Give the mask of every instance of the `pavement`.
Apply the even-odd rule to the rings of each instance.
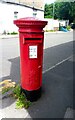
[[[40,99],[37,101],[32,103],[32,105],[27,109],[18,109],[18,111],[15,107],[15,102],[17,101],[13,98],[6,95],[4,96],[2,100],[0,100],[0,109],[1,107],[0,114],[0,118],[37,118],[74,118],[75,110],[74,112],[73,99],[73,83],[74,85],[73,76],[75,71],[73,71],[73,67],[75,62],[75,58],[74,60],[75,55],[72,54],[75,54],[73,50],[74,50],[73,48],[75,44],[75,41],[74,44],[71,38],[71,41],[68,41],[68,38],[67,41],[61,42],[60,40],[60,43],[56,41],[56,43],[54,43],[54,42],[50,44],[52,46],[48,46],[49,44],[45,46],[44,53],[43,71],[42,95]],[[12,64],[12,67],[14,64],[15,70],[14,72],[13,70],[14,74],[16,70],[17,71],[19,75],[19,67],[18,70],[16,65],[20,66],[19,65],[19,58],[17,58],[11,60]],[[11,36],[2,36],[1,39],[8,39],[8,37],[11,38]],[[66,58],[65,60],[64,53],[65,52],[67,53]],[[17,39],[18,35],[16,36],[12,36],[13,38],[16,37]],[[57,56],[59,56],[59,61],[60,59],[59,63],[58,60]],[[70,50],[72,51],[68,52],[70,48]],[[46,33],[44,34],[48,34],[50,33]],[[65,32],[64,34],[66,34]],[[62,56],[61,54],[62,52]],[[62,57],[63,55],[63,59]],[[16,62],[13,62],[14,61]]]

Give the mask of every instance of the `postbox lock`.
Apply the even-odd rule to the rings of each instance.
[[[32,45],[30,46],[29,47],[29,58],[37,58],[37,45]]]

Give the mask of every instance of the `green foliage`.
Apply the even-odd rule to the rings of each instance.
[[[14,88],[12,87],[7,87],[9,88],[5,88],[2,90],[2,94],[4,94]]]
[[[7,32],[4,30],[3,34],[7,35],[5,34],[10,35],[17,35],[19,33],[17,32],[12,31],[14,32]]]
[[[71,3],[67,2],[63,2],[59,3],[60,5],[60,6],[58,10],[59,11],[58,16],[59,19],[68,20],[71,22],[69,23],[73,22],[74,18],[73,11],[74,7],[73,6],[74,3],[69,2]],[[72,7],[73,7],[73,8],[72,9]]]
[[[71,28],[71,26],[69,24],[66,28],[68,29],[66,30],[70,30]]]
[[[19,84],[18,85],[17,84],[15,88],[11,87],[5,88],[2,90],[2,94],[4,94],[10,90],[12,89],[13,92],[12,95],[13,96],[17,99],[16,104],[16,108],[18,109],[23,108],[23,107],[27,109],[31,104],[31,102],[27,100],[25,95],[22,91],[21,93],[21,88]]]
[[[68,0],[65,0],[65,2],[63,2],[60,0],[61,1],[57,0],[55,1],[57,2],[50,4],[45,4],[44,12],[45,10],[44,15],[44,17],[47,18],[52,18],[53,16],[53,7],[54,9],[54,19],[68,20],[69,20],[70,24],[71,22],[75,22],[75,1],[73,2],[67,2],[70,0],[66,1]]]
[[[9,34],[14,35],[19,34],[16,32],[13,32]]]
[[[7,35],[8,35],[12,34],[8,32]]]
[[[47,5],[49,4],[45,4],[44,14],[45,18],[52,18],[53,16],[53,4]]]
[[[22,98],[23,95],[20,96],[22,97],[18,99],[16,103],[16,109],[20,109],[24,107],[25,108],[27,109],[31,104],[31,102],[26,100],[24,99],[26,98]]]
[[[29,101],[27,101],[25,94],[22,92],[21,94],[21,87],[18,85],[17,85],[14,90],[13,92],[15,97],[16,99],[17,97],[16,108],[18,109],[23,108],[23,107],[27,109],[31,104],[31,102]]]
[[[20,98],[19,97],[21,94],[21,89],[19,84],[14,88],[13,92],[16,98]]]
[[[55,32],[55,30],[45,30],[45,32]]]

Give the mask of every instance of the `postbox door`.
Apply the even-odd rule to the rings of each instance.
[[[37,89],[41,86],[42,76],[42,53],[40,52],[42,52],[40,48],[41,48],[42,44],[38,43],[39,44],[29,44],[29,56],[28,54],[29,58],[29,67],[30,65],[29,70],[29,80],[30,88],[36,89],[37,87]]]

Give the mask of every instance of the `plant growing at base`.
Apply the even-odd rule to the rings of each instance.
[[[31,104],[31,102],[29,100],[28,102],[25,95],[22,91],[21,93],[21,89],[20,85],[17,85],[14,90],[13,93],[14,93],[14,97],[17,99],[16,106],[17,109],[22,108],[23,108],[23,107],[27,109]]]

